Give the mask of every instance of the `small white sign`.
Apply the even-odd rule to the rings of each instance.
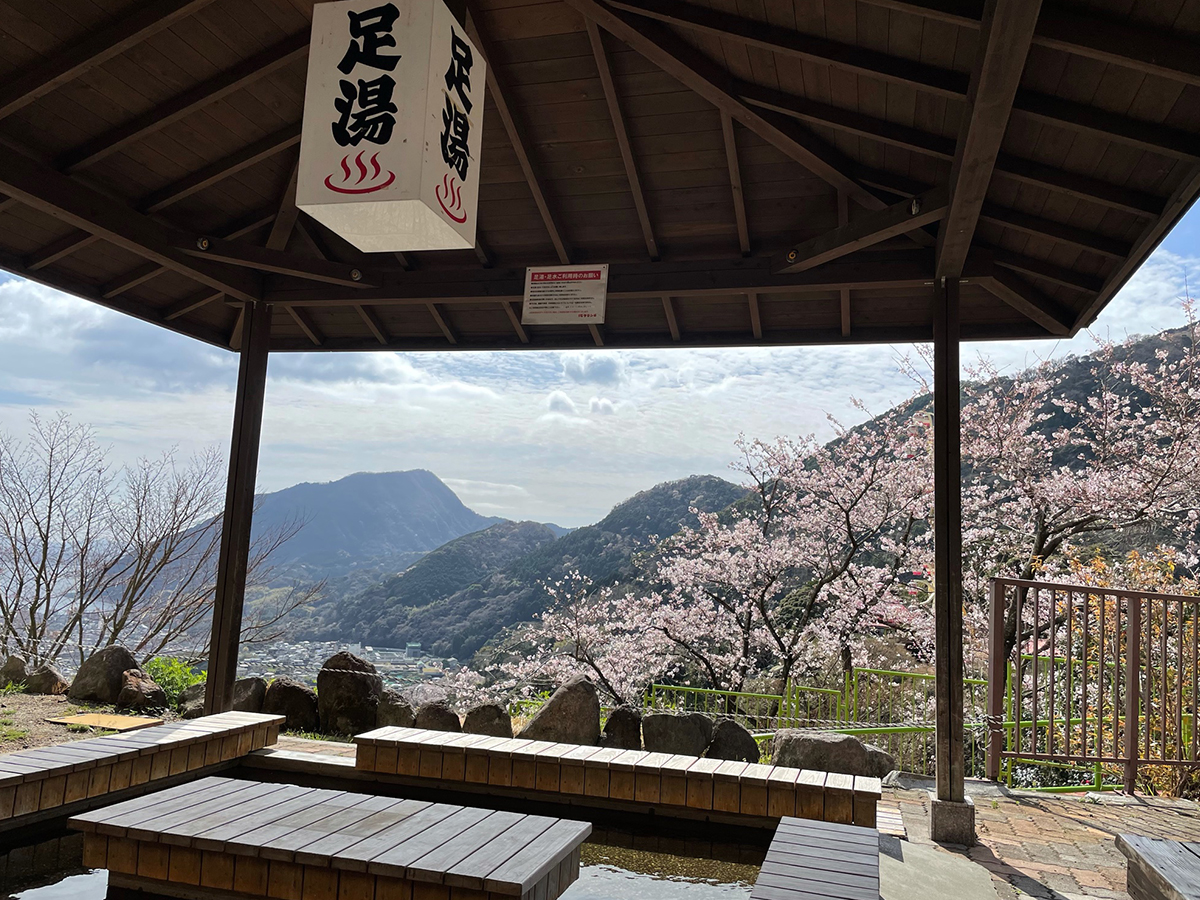
[[[604,323],[607,291],[608,264],[547,267],[529,267],[526,274],[522,320],[522,325],[577,324],[595,325]]]
[[[297,192],[298,207],[365,252],[473,249],[475,242],[485,78],[485,62],[442,0],[345,0],[314,5]]]

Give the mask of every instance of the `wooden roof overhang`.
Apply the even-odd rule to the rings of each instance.
[[[781,344],[929,339],[935,278],[960,277],[963,338],[1068,336],[1090,323],[1200,193],[1200,0],[1091,0],[1070,6],[1035,0],[510,0],[469,0],[468,27],[489,61],[477,251],[365,255],[296,210],[293,201],[311,4],[304,0],[0,0],[0,267],[218,346],[239,347],[244,303],[273,303],[271,350],[466,349]],[[519,316],[524,266],[586,261],[611,263],[608,319],[603,326],[521,327]]]

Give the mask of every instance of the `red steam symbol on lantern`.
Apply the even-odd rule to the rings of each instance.
[[[360,151],[354,158],[353,162],[359,173],[357,180],[350,186],[353,175],[349,165],[349,155],[343,157],[340,164],[343,175],[341,187],[332,183],[333,174],[327,176],[324,183],[329,190],[344,194],[365,194],[381,190],[392,184],[396,177],[394,172],[388,170],[386,180],[379,181],[382,171],[377,159],[378,153],[373,154],[368,161],[372,169],[368,180],[368,167],[363,161],[364,151]],[[360,187],[365,181],[368,186]]]
[[[456,179],[446,174],[443,178],[443,183],[435,188],[435,195],[444,212],[455,222],[461,224],[466,221],[467,213],[464,209],[460,215],[456,214],[462,207],[461,187],[456,185]]]

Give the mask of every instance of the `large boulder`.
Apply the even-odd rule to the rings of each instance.
[[[828,772],[883,778],[896,768],[895,757],[881,749],[864,743],[852,736],[835,733],[793,730],[780,730],[772,740],[772,764]]]
[[[181,691],[177,703],[177,712],[182,719],[192,719],[201,717],[204,713],[204,705],[206,686],[204,681],[190,686]]]
[[[414,727],[416,718],[414,709],[404,695],[397,691],[388,689],[383,692],[378,705],[376,722],[377,726]]]
[[[268,714],[285,716],[284,730],[291,731],[316,732],[320,726],[318,696],[312,689],[296,681],[286,678],[277,678],[266,688],[262,704],[262,711]]]
[[[458,716],[444,700],[440,700],[424,704],[417,709],[415,717],[415,728],[449,732],[462,732],[461,724]]]
[[[70,686],[61,673],[51,665],[44,665],[33,669],[25,674],[24,681],[26,693],[44,695],[58,695],[66,693]]]
[[[713,720],[702,713],[690,713],[682,715],[657,713],[644,716],[641,722],[645,751],[701,757],[710,743],[714,727]]]
[[[233,707],[233,711],[258,713],[262,712],[263,703],[268,684],[264,678],[255,676],[241,679],[235,682],[233,689]]]
[[[517,738],[584,745],[596,745],[600,736],[600,702],[595,686],[585,675],[576,675],[561,685],[517,735]]]
[[[105,704],[115,704],[123,689],[125,671],[138,669],[138,664],[131,653],[123,647],[111,646],[98,651],[83,662],[75,676],[68,694],[72,701]]]
[[[164,690],[140,669],[132,668],[123,672],[123,684],[116,700],[116,706],[121,709],[147,710],[152,709],[164,709],[167,705],[167,698]]]
[[[382,693],[382,680],[371,663],[343,650],[329,658],[318,673],[317,688],[320,731],[327,734],[351,735],[375,729],[378,703]]]
[[[8,657],[0,671],[0,686],[24,683],[26,674],[26,660],[21,655],[13,654]]]
[[[750,732],[732,719],[722,718],[716,722],[710,742],[705,753],[709,758],[757,763],[761,756],[759,746]]]
[[[642,717],[640,711],[627,705],[622,705],[611,712],[604,726],[601,745],[608,748],[635,750],[642,750]]]
[[[499,704],[484,703],[470,708],[465,715],[462,726],[462,732],[498,737],[510,738],[514,735],[511,717],[507,710]]]

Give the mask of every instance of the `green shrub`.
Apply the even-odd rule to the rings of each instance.
[[[191,665],[182,659],[171,657],[156,657],[145,664],[144,670],[166,693],[169,706],[173,708],[177,704],[180,694],[187,688],[205,680],[205,673],[195,671]]]

